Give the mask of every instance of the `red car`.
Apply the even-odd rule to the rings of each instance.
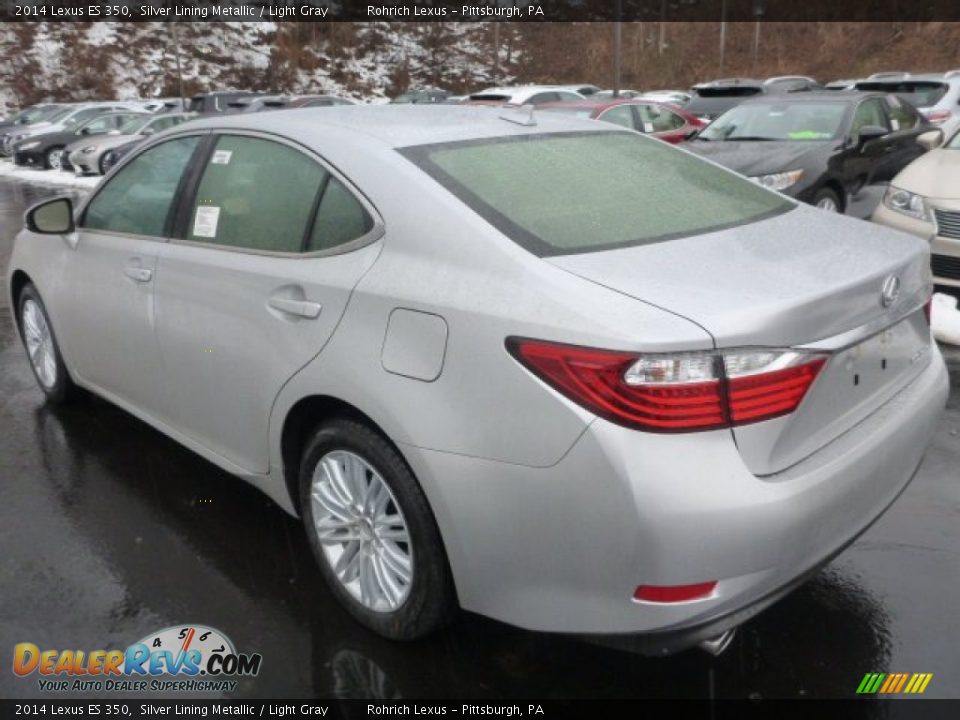
[[[675,106],[647,100],[623,98],[619,99],[596,101],[589,100],[542,104],[536,110],[556,112],[613,123],[647,134],[672,144],[677,144],[687,139],[693,132],[707,126],[706,122]]]

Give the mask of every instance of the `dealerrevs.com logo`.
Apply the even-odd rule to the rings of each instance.
[[[195,624],[169,627],[147,636],[123,650],[41,650],[36,644],[25,642],[14,646],[13,670],[16,675],[24,678],[37,674],[40,690],[52,692],[87,691],[233,691],[238,683],[235,677],[254,677],[259,673],[262,657],[259,653],[247,654],[237,653],[232,642],[223,633],[213,628]]]

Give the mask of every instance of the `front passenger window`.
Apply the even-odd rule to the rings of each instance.
[[[198,135],[168,141],[153,147],[135,158],[115,174],[87,206],[81,226],[86,229],[159,237],[165,236],[168,215],[182,174],[190,160],[199,141]]]

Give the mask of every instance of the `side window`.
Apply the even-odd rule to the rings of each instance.
[[[914,109],[894,95],[889,95],[886,100],[890,118],[890,122],[893,131],[909,130],[915,127],[920,122],[920,118],[918,114]]]
[[[310,252],[330,249],[344,244],[363,236],[373,228],[373,220],[362,205],[344,185],[335,178],[330,177],[318,208],[316,218],[306,250]]]
[[[856,141],[859,136],[860,129],[870,125],[882,127],[889,131],[890,127],[887,120],[880,98],[870,98],[860,103],[855,112],[851,129],[851,136]]]
[[[179,118],[171,117],[161,117],[149,124],[149,128],[156,133],[158,133],[171,127],[179,122]]]
[[[199,141],[199,137],[193,136],[169,141],[158,145],[139,155],[112,177],[103,189],[97,193],[85,210],[82,227],[91,230],[104,230],[132,234],[161,237],[165,235],[166,222],[181,177]]]
[[[198,189],[187,232],[189,240],[252,250],[275,252],[301,252],[317,195],[328,175],[323,167],[300,151],[281,143],[247,136],[223,135],[219,139],[203,173]]]
[[[681,127],[686,123],[683,118],[665,109],[655,105],[638,105],[637,110],[641,120],[643,132],[648,133],[664,132],[677,129]]]
[[[107,132],[115,127],[113,116],[104,116],[88,123],[78,130],[84,134],[95,134]]]
[[[598,119],[607,122],[619,125],[631,129],[636,129],[632,106],[630,105],[619,105],[611,108],[600,115]]]

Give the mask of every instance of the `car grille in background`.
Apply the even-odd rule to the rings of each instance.
[[[938,230],[938,235],[951,238],[960,238],[960,211],[950,211],[935,208],[934,212]]]
[[[960,257],[934,254],[932,257],[932,270],[935,277],[960,280]]]

